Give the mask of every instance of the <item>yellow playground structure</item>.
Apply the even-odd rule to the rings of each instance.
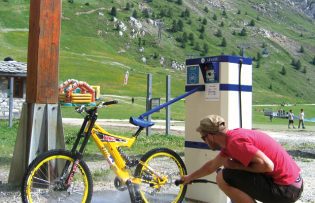
[[[59,85],[59,102],[64,105],[69,106],[80,104],[84,104],[95,105],[95,101],[99,99],[100,95],[100,86],[91,86],[85,82],[76,80],[74,79],[69,79]]]

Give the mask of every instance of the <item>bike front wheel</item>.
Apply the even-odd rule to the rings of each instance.
[[[93,182],[92,181],[91,174],[85,162],[81,160],[77,165],[75,172],[71,177],[71,181],[67,183],[66,182],[70,174],[71,169],[76,159],[76,156],[65,150],[51,150],[40,155],[31,163],[26,172],[23,179],[21,191],[23,203],[30,202],[34,203],[39,202],[91,202]]]
[[[135,171],[135,177],[140,178],[141,182],[140,187],[139,185],[141,198],[145,202],[153,203],[156,202],[162,203],[163,202],[168,203],[172,202],[173,203],[182,202],[186,192],[188,186],[184,185],[176,186],[174,183],[176,179],[180,178],[182,176],[187,174],[186,168],[184,163],[179,155],[175,152],[169,149],[165,148],[158,148],[150,151],[145,154],[142,158]]]

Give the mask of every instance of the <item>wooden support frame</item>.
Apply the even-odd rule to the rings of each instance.
[[[58,77],[59,55],[61,20],[61,0],[30,0],[30,7],[29,32],[28,55],[27,84],[26,89],[26,101],[23,105],[22,113],[17,137],[8,180],[9,184],[20,185],[25,171],[31,161],[35,159],[37,155],[51,149],[64,148],[64,137],[60,107],[58,104]]]
[[[27,74],[26,103],[58,103],[58,74],[60,38],[61,20],[61,0],[31,0],[30,7],[29,32],[28,53],[28,67]]]

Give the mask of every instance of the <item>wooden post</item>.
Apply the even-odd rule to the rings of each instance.
[[[39,154],[50,149],[59,148],[64,148],[64,141],[61,114],[60,113],[60,107],[58,104],[58,76],[59,54],[59,47],[61,23],[61,0],[30,0],[30,7],[29,31],[28,52],[28,59],[26,97],[26,102],[23,106],[17,138],[9,176],[9,183],[14,184],[20,184],[25,170],[32,160]]]
[[[58,103],[58,76],[59,54],[60,25],[61,21],[61,0],[31,0],[30,11],[30,23],[28,49],[28,63],[26,97],[26,103]]]

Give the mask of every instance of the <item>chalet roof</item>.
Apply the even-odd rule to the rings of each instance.
[[[0,76],[19,77],[26,77],[27,71],[27,64],[23,62],[11,61],[0,61]]]

